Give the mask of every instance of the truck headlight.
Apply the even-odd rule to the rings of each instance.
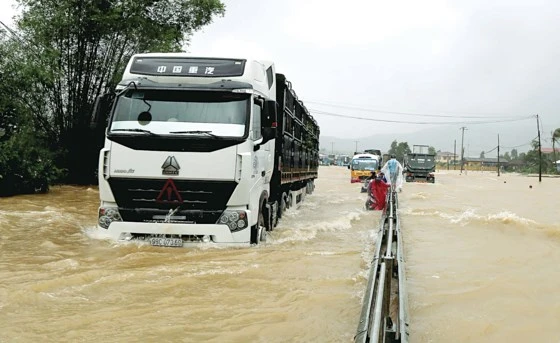
[[[222,214],[216,223],[219,224],[223,224],[227,225],[229,229],[233,232],[241,230],[248,226],[247,215],[246,211],[230,210],[225,210]]]
[[[108,229],[109,225],[114,221],[122,221],[122,218],[118,210],[118,208],[114,207],[100,207],[99,209],[98,222],[99,226],[105,229]]]

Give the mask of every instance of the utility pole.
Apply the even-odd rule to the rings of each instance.
[[[538,150],[539,162],[539,182],[542,182],[542,155],[541,142],[540,131],[539,116],[537,113],[536,117],[537,121],[538,137],[538,146],[539,152]]]
[[[358,151],[358,145],[359,141],[354,141],[355,143],[355,148],[354,152],[357,153]]]
[[[556,139],[555,135],[555,131],[553,131],[552,134],[552,139],[553,155],[553,159],[554,163],[553,163],[555,170],[554,168],[554,173],[557,173],[557,167],[556,160],[557,162],[556,156],[555,139]]]
[[[456,138],[454,141],[454,151],[453,158],[454,164],[453,162],[454,170],[456,170]]]
[[[497,169],[498,167],[497,174],[498,178],[500,175],[500,144],[499,135],[498,133],[498,138],[497,155]]]
[[[334,154],[334,142],[331,142],[331,154],[335,155]]]
[[[462,131],[461,149],[461,168],[460,170],[461,174],[462,174],[464,166],[464,132],[466,128],[467,127],[462,127],[460,128]]]

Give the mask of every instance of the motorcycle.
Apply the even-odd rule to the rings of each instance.
[[[369,184],[371,180],[372,179],[365,179],[362,184],[360,192],[363,193],[364,193],[368,192]]]
[[[367,196],[367,198],[365,204],[365,209],[369,211],[370,210],[375,210],[377,206],[377,204],[375,199],[371,193],[370,192]]]

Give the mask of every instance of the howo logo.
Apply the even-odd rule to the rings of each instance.
[[[161,167],[162,169],[162,174],[165,175],[178,175],[180,167],[175,157],[173,156],[168,156],[167,158]]]

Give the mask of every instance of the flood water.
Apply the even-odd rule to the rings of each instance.
[[[365,198],[358,184],[349,184],[349,170],[339,167],[321,167],[315,191],[298,209],[290,209],[264,245],[247,248],[223,248],[212,246],[183,249],[112,243],[94,229],[98,200],[97,188],[64,186],[54,187],[48,195],[31,195],[0,199],[0,342],[127,341],[202,342],[351,342],[356,331],[380,214],[363,210]],[[401,225],[403,229],[411,326],[410,342],[560,342],[560,231],[557,195],[560,188],[560,179],[544,179],[540,185],[536,178],[470,172],[466,175],[443,171],[437,174],[436,184],[406,184],[400,196]]]
[[[503,174],[499,177],[494,173],[468,172],[467,176],[455,172],[441,171],[435,184],[407,184],[400,198],[401,216],[407,260],[407,273],[411,321],[411,336],[414,342],[560,342],[560,215],[559,206],[560,178],[543,178],[539,185],[538,178]]]

